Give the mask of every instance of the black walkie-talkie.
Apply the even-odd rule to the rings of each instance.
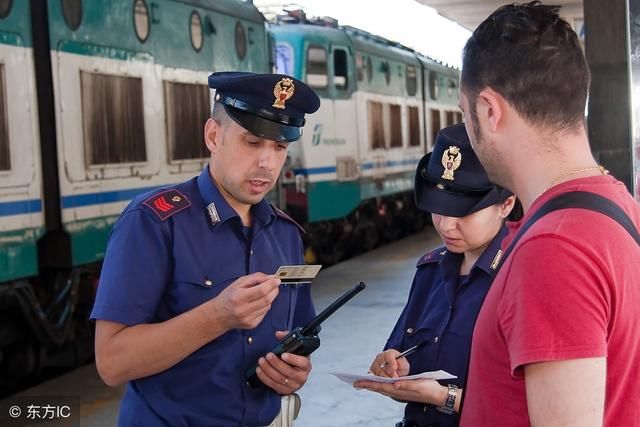
[[[321,323],[325,320],[343,305],[366,287],[362,281],[355,285],[355,286],[345,293],[337,300],[330,305],[313,319],[305,327],[298,327],[285,336],[279,345],[271,351],[274,355],[279,356],[285,352],[304,356],[308,356],[320,346],[320,339],[318,335]],[[245,377],[249,386],[254,387],[262,384],[256,373],[257,362],[245,370]]]

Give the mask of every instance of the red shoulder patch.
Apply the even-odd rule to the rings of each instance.
[[[163,221],[178,212],[191,206],[189,199],[176,189],[169,189],[156,194],[144,201],[143,204],[146,205]]]
[[[306,230],[298,223],[287,214],[285,212],[273,205],[271,205],[276,215],[292,223],[304,234],[306,234]]]

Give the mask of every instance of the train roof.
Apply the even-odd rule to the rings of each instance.
[[[340,42],[338,43],[352,44],[356,49],[379,56],[404,62],[417,63],[416,53],[408,49],[403,49],[389,41],[389,44],[381,42],[382,38],[365,39],[359,35],[358,36],[348,27],[343,26],[337,27],[330,27],[306,23],[305,24],[297,23],[295,24],[287,24],[271,25],[270,29],[275,33],[303,36],[306,40],[319,42],[321,41],[333,43]]]
[[[369,53],[398,60],[404,62],[418,63],[418,53],[411,49],[401,44],[350,26],[342,26],[342,28],[351,39],[356,49]]]
[[[199,7],[240,18],[259,23],[264,23],[265,19],[263,15],[251,2],[243,0],[176,0],[177,2]]]
[[[353,40],[358,40],[363,47],[365,42],[370,46],[376,45],[379,48],[390,47],[405,53],[409,53],[426,66],[430,66],[429,68],[447,69],[454,75],[458,70],[441,62],[423,54],[398,42],[392,41],[380,36],[368,32],[355,27],[347,26],[341,26]],[[371,46],[364,49],[371,49]]]
[[[458,70],[399,43],[354,27],[345,25],[341,26],[336,26],[319,25],[311,21],[304,23],[291,23],[271,24],[270,28],[274,33],[302,34],[309,40],[323,40],[333,42],[345,42],[350,41],[357,50],[406,63],[421,63],[427,68],[440,71],[455,76]]]

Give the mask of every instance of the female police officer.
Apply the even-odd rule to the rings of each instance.
[[[210,163],[199,176],[181,184],[169,186],[135,198],[120,216],[109,240],[92,318],[96,320],[96,364],[102,379],[111,385],[128,382],[118,421],[119,426],[262,426],[270,424],[280,409],[280,396],[293,393],[304,384],[312,366],[307,358],[287,353],[278,358],[269,352],[283,336],[282,331],[308,322],[314,315],[309,289],[281,286],[273,274],[280,265],[303,264],[302,245],[297,224],[263,199],[274,184],[287,156],[288,144],[300,137],[305,115],[319,109],[319,97],[304,83],[284,75],[228,72],[211,74],[208,85],[216,90],[214,110],[204,129],[205,142],[211,153]],[[267,386],[255,389],[247,387],[242,371],[259,359],[258,377]]]
[[[443,384],[433,380],[424,379],[387,384],[365,381],[355,383],[356,387],[365,388],[407,402],[404,421],[398,426],[455,426],[459,423],[457,413],[466,374],[472,332],[476,317],[494,276],[494,270],[501,255],[500,244],[506,230],[504,223],[514,205],[514,197],[507,191],[491,183],[473,151],[463,123],[440,130],[433,152],[425,155],[418,165],[415,180],[415,197],[418,208],[432,213],[433,223],[446,246],[428,253],[419,259],[408,301],[387,342],[384,352],[378,354],[371,365],[370,371],[379,376],[394,377],[442,369],[458,377]],[[400,352],[418,346],[409,356],[397,358]]]

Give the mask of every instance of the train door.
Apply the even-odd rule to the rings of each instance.
[[[0,282],[36,275],[38,271],[37,265],[36,242],[43,229],[39,143],[33,56],[30,30],[29,7],[21,2],[4,8],[3,15],[0,15]]]
[[[334,129],[334,134],[332,138],[324,142],[335,147],[337,176],[339,181],[356,179],[358,174],[357,163],[359,157],[357,139],[358,131],[356,103],[352,95],[355,89],[353,62],[353,54],[351,48],[344,45],[332,44],[330,58],[331,68],[331,95],[333,106],[333,114],[332,121]]]

